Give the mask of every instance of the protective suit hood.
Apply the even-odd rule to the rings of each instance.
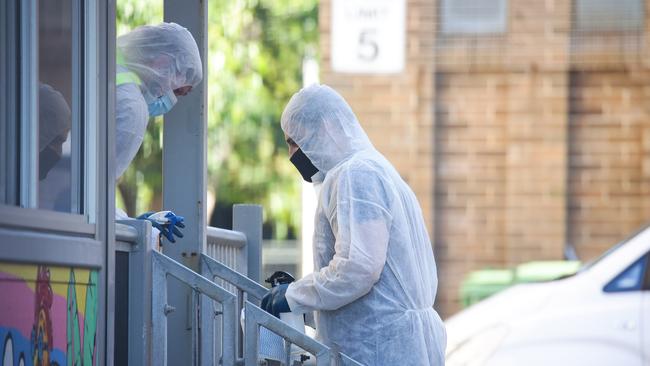
[[[282,115],[281,122],[282,129],[295,142],[318,169],[325,175],[330,170],[359,151],[374,149],[372,145],[347,102],[334,90],[326,85],[313,85],[302,89],[291,98]],[[317,176],[314,181],[321,181]]]
[[[123,57],[123,65],[138,75],[142,81],[141,89],[147,104],[160,97],[183,86],[196,86],[202,79],[202,65],[197,45],[189,30],[175,23],[162,23],[154,26],[142,26],[122,36],[118,37],[117,42],[118,53]]]
[[[127,83],[117,86],[116,101],[116,178],[120,177],[127,169],[142,144],[149,117],[148,105],[157,101],[163,96],[173,96],[173,90],[186,86],[196,87],[202,80],[202,64],[196,42],[187,29],[175,23],[162,23],[154,26],[141,26],[117,39],[118,62],[117,69],[118,73],[130,71],[138,76],[141,83]]]

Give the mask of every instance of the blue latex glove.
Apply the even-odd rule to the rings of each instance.
[[[272,288],[263,298],[261,304],[261,308],[275,316],[279,318],[279,314],[291,311],[285,296],[288,284],[281,284]]]
[[[136,217],[139,219],[150,221],[154,227],[160,231],[161,235],[167,238],[170,242],[175,243],[175,239],[174,236],[181,238],[183,237],[183,235],[179,228],[184,228],[184,217],[175,215],[172,211],[161,211],[159,212],[148,212]]]

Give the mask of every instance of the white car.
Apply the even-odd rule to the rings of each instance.
[[[513,365],[565,365],[578,366],[585,365],[650,366],[650,227],[646,227],[625,241],[621,242],[595,261],[582,268],[577,274],[563,279],[541,283],[520,284],[505,290],[449,318],[446,322],[448,336],[447,357],[447,366],[468,365],[508,366]]]

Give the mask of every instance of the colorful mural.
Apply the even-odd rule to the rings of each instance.
[[[97,295],[98,271],[80,268],[0,263],[0,366],[55,366],[91,366],[96,364],[96,340],[98,299]]]

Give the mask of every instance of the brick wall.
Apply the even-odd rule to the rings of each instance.
[[[568,241],[574,245],[581,257],[592,258],[627,236],[650,218],[650,125],[649,121],[650,91],[650,72],[606,71],[576,71],[571,74],[571,99],[569,136],[570,154],[569,177],[569,206]]]
[[[566,242],[573,244],[581,258],[590,260],[646,222],[650,209],[650,161],[647,157],[650,152],[650,73],[647,69],[648,37],[642,31],[622,34],[577,32],[571,22],[573,5],[570,0],[530,0],[508,1],[507,30],[501,34],[465,35],[440,33],[440,5],[437,0],[408,0],[407,9],[406,68],[398,75],[363,75],[334,73],[330,68],[330,0],[322,0],[320,7],[321,51],[321,80],[339,90],[352,106],[376,147],[392,162],[417,195],[428,223],[439,271],[439,293],[436,306],[445,317],[459,310],[458,288],[466,272],[487,267],[508,266],[531,260],[562,258]]]

